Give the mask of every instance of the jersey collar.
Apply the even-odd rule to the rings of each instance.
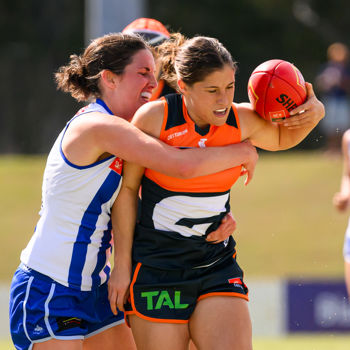
[[[112,111],[109,108],[104,101],[100,99],[96,99],[96,103],[102,106],[109,114],[113,115]]]

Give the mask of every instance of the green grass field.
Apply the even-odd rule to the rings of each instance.
[[[334,193],[339,187],[342,165],[341,159],[330,159],[318,152],[300,152],[266,153],[261,154],[252,183],[245,187],[241,178],[232,190],[232,211],[237,221],[235,236],[237,243],[238,259],[247,279],[251,277],[336,278],[343,278],[342,244],[349,214],[338,214],[332,206],[331,200]],[[45,157],[1,156],[0,161],[0,208],[2,228],[0,251],[0,282],[8,284],[19,262],[20,251],[24,248],[34,229],[37,220],[41,201],[41,188],[42,174],[45,164]],[[334,335],[306,336],[274,338],[254,338],[254,350],[287,350],[291,349],[306,350],[337,350],[349,348],[350,337]],[[0,350],[8,350],[13,348],[10,342],[0,341]]]
[[[33,231],[37,220],[41,201],[41,185],[43,172],[45,165],[45,157],[2,156],[0,159],[0,191],[1,195],[0,206],[1,223],[2,227],[0,250],[0,282],[9,282],[13,273],[19,262],[19,255],[21,251],[25,246]]]
[[[263,153],[260,157],[252,183],[245,187],[242,180],[232,189],[232,210],[237,220],[237,229],[236,236],[239,261],[247,276],[264,276],[300,278],[309,277],[324,277],[329,278],[342,277],[343,271],[342,244],[348,218],[347,214],[340,214],[332,207],[332,196],[339,188],[342,165],[341,159],[329,159],[320,153],[310,152],[287,152],[283,153]]]
[[[245,187],[241,178],[232,190],[232,210],[237,221],[236,237],[239,262],[245,271],[246,276],[293,277],[297,278],[310,277],[318,277],[337,278],[342,277],[343,271],[342,248],[344,232],[347,224],[347,214],[338,214],[332,206],[331,200],[334,193],[339,187],[342,164],[340,159],[330,159],[318,152],[299,152],[261,153],[252,183]],[[1,195],[0,206],[2,229],[0,249],[0,281],[9,282],[12,274],[18,264],[20,252],[26,244],[34,229],[38,216],[41,200],[41,188],[42,174],[45,164],[45,157],[2,156],[0,160],[0,191]]]

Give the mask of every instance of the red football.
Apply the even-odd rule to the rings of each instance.
[[[291,63],[283,60],[276,59],[265,62],[259,65],[252,73],[249,79],[248,86],[248,93],[249,99],[255,110],[262,118],[273,122],[282,120],[289,117],[289,112],[301,104],[306,100],[306,91],[304,78],[298,69]]]

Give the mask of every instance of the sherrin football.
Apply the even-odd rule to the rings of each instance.
[[[264,119],[274,122],[282,120],[290,116],[289,112],[305,102],[307,96],[306,92],[305,81],[300,71],[292,63],[278,59],[274,59],[265,62],[256,67],[249,78],[248,87],[248,95],[250,102],[253,106],[255,111]]]

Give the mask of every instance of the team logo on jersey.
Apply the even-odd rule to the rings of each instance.
[[[206,147],[205,142],[208,140],[206,138],[202,138],[198,143],[199,147],[201,148],[205,148]]]
[[[111,169],[120,175],[121,175],[123,166],[123,160],[118,157],[116,157],[114,161],[113,161],[109,167]]]
[[[206,197],[191,197],[191,212],[184,212],[183,203],[187,203],[190,197],[181,195],[166,197],[156,204],[154,208],[152,217],[155,229],[160,230],[173,231],[188,237],[193,235],[198,236],[203,236],[210,232],[213,225],[220,223],[223,216],[227,211],[226,205],[229,197],[228,192],[221,195]]]

